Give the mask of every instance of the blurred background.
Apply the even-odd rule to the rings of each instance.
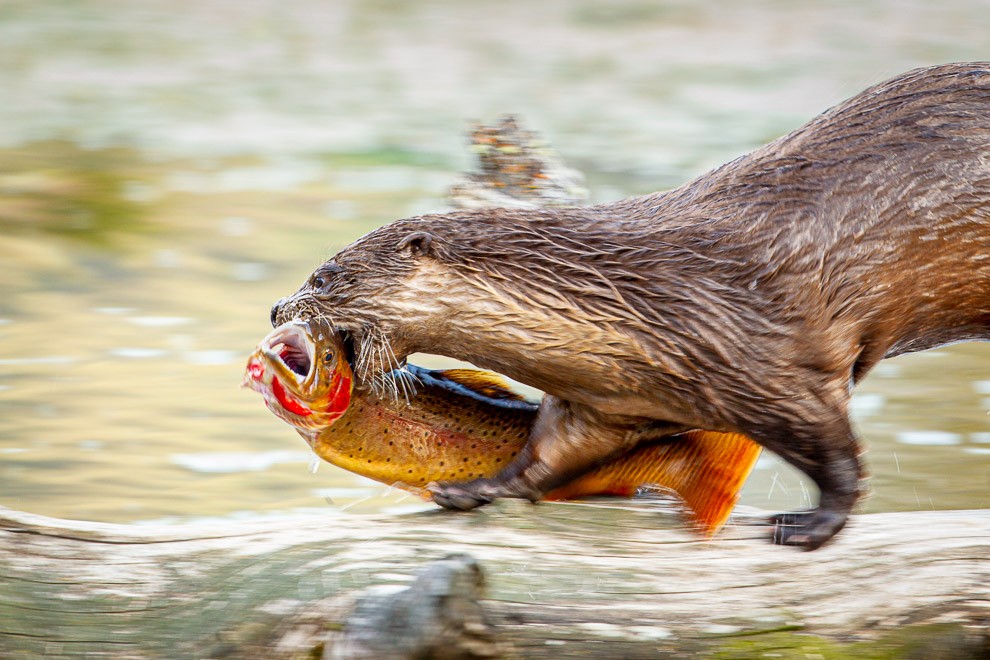
[[[266,410],[259,396],[238,388],[246,356],[267,330],[271,302],[297,288],[314,266],[357,237],[395,218],[444,208],[444,190],[470,162],[463,135],[468,123],[511,112],[544,135],[570,165],[585,171],[594,202],[673,187],[795,128],[831,105],[905,69],[942,62],[990,58],[990,15],[983,0],[814,2],[593,1],[205,0],[0,1],[0,505],[52,516],[116,522],[269,515],[315,509],[395,511],[422,504],[323,463],[314,474],[304,442]],[[854,415],[868,450],[873,492],[863,510],[974,508],[990,505],[990,346],[962,345],[884,362],[858,390]],[[763,508],[808,506],[814,490],[773,458],[765,456],[744,492],[744,503]]]

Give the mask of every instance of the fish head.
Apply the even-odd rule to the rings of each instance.
[[[296,319],[278,326],[260,342],[248,360],[242,385],[263,395],[267,406],[275,415],[300,430],[321,428],[339,419],[346,411],[350,403],[353,389],[353,374],[350,364],[350,354],[346,337],[336,332],[328,325],[317,320],[305,321]]]

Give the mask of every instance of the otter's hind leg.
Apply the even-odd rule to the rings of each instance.
[[[754,434],[760,443],[808,475],[820,489],[818,508],[805,512],[780,514],[771,518],[773,543],[797,546],[813,551],[825,544],[845,526],[850,511],[860,495],[860,484],[863,474],[858,441],[849,424],[848,418],[843,418],[831,424],[812,428],[788,429],[775,434]]]
[[[521,498],[536,502],[554,489],[588,472],[613,457],[629,450],[640,438],[639,421],[603,415],[588,407],[546,395],[543,400],[527,444],[514,461],[493,477],[458,483],[445,482],[428,486],[435,502],[444,508],[465,510],[475,508],[499,498]],[[654,436],[659,431],[652,426]],[[671,427],[672,433],[681,429]]]

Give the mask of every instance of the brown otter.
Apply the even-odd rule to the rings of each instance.
[[[820,488],[818,509],[774,517],[773,541],[817,549],[843,527],[860,491],[860,448],[847,416],[851,388],[882,358],[960,341],[990,339],[990,63],[966,63],[915,70],[878,85],[828,111],[792,133],[671,191],[585,208],[475,210],[400,220],[368,234],[319,267],[297,293],[277,303],[271,314],[277,323],[299,315],[327,315],[353,338],[359,378],[368,382],[414,351],[441,353],[496,370],[547,392],[526,450],[497,477],[434,487],[434,500],[448,508],[467,509],[501,497],[536,498],[659,432],[698,428],[745,433],[805,472]]]

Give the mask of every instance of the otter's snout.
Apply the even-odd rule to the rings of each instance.
[[[270,321],[273,328],[278,326],[277,320],[282,307],[285,302],[285,298],[280,299],[272,306],[270,314]]]

